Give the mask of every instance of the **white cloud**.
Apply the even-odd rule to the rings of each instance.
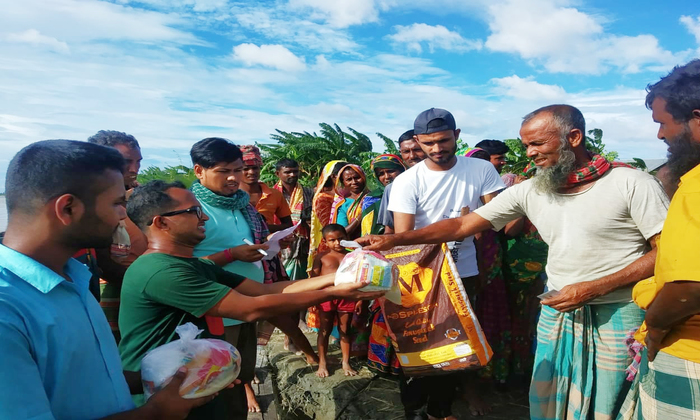
[[[288,45],[296,45],[319,52],[328,53],[338,52],[345,53],[351,53],[361,47],[352,40],[346,29],[334,28],[295,16],[293,12],[283,9],[272,9],[260,6],[236,6],[232,11],[232,17],[242,28],[254,31],[277,43],[281,42]]]
[[[77,42],[84,43],[97,40],[152,42],[168,42],[205,45],[205,43],[193,35],[174,28],[185,23],[180,16],[149,11],[101,1],[59,0],[25,0],[4,2],[0,16],[0,34],[23,32],[34,28],[44,36],[59,39],[72,45]]]
[[[290,0],[289,4],[291,7],[304,10],[308,9],[312,10],[311,19],[326,20],[331,26],[342,28],[354,25],[359,25],[377,21],[379,14],[379,8],[383,6],[374,0],[335,0],[331,1],[325,0]]]
[[[485,46],[493,51],[519,54],[523,58],[535,64],[542,64],[548,71],[587,74],[602,74],[613,68],[629,73],[635,73],[647,67],[660,65],[670,66],[678,60],[672,53],[662,48],[653,35],[619,36],[606,33],[604,26],[606,19],[602,17],[585,13],[571,6],[571,0],[534,0],[526,2],[515,0],[505,0],[492,3],[488,8],[488,22],[492,33],[487,39]]]
[[[6,36],[7,41],[11,42],[28,44],[36,46],[46,46],[55,51],[65,53],[69,52],[69,46],[64,42],[60,41],[55,38],[43,35],[35,29],[31,29],[18,33],[11,33]]]
[[[496,85],[496,92],[502,95],[506,95],[515,98],[531,100],[540,100],[559,101],[566,97],[566,92],[562,87],[555,85],[548,85],[539,83],[535,81],[533,76],[522,78],[516,75],[506,77],[490,79],[490,82]]]
[[[404,26],[398,25],[394,27],[395,33],[386,37],[398,44],[404,44],[411,51],[422,52],[422,43],[426,43],[431,53],[436,49],[441,49],[449,51],[465,52],[472,50],[478,50],[482,48],[483,44],[480,40],[468,40],[462,37],[459,33],[451,31],[441,25],[430,26],[424,23],[415,23],[409,26]]]
[[[689,16],[683,15],[679,20],[696,39],[699,47],[700,45],[700,14],[695,18]]]
[[[281,45],[264,45],[258,46],[254,44],[246,43],[233,47],[233,57],[249,66],[253,66],[260,65],[281,70],[294,71],[304,70],[306,67],[304,60],[298,57],[285,47]]]

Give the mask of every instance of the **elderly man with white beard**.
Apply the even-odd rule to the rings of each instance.
[[[585,121],[579,109],[569,105],[551,105],[537,110],[525,116],[520,132],[523,144],[537,167],[536,176],[506,190],[488,203],[463,217],[444,220],[421,229],[393,235],[369,236],[359,240],[370,249],[385,250],[394,246],[427,243],[440,243],[466,237],[487,229],[501,230],[509,221],[525,215],[531,220],[549,247],[547,268],[549,296],[542,298],[542,311],[538,326],[535,363],[529,398],[532,419],[592,418],[601,419],[615,418],[619,409],[618,398],[623,391],[627,368],[632,360],[623,341],[629,330],[641,324],[645,314],[632,301],[632,286],[653,274],[656,253],[655,241],[663,226],[668,207],[668,200],[660,184],[650,175],[592,154],[585,148]]]

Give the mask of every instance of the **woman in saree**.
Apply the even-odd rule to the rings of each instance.
[[[310,241],[307,268],[307,273],[311,270],[316,255],[320,252],[324,251],[321,231],[330,221],[331,210],[334,198],[334,190],[337,174],[347,163],[339,160],[335,160],[327,163],[322,171],[316,186],[312,202],[312,211],[310,227]]]
[[[349,238],[354,239],[361,235],[360,225],[362,212],[363,208],[366,208],[379,201],[379,198],[371,196],[367,188],[367,181],[365,173],[360,166],[353,164],[347,164],[338,173],[335,189],[335,195],[330,216],[330,223],[336,223],[345,227]]]
[[[369,193],[369,196],[376,198],[376,202],[362,207],[361,226],[361,236],[372,234],[384,234],[384,226],[378,222],[380,214],[381,201],[385,190],[388,186],[395,178],[407,169],[399,156],[392,154],[381,154],[372,160],[371,164],[371,168],[380,183],[380,187]]]
[[[362,342],[363,336],[357,339],[358,345],[365,344],[369,367],[382,373],[398,375],[401,370],[389,335],[384,317],[379,301],[375,301],[370,308],[370,332],[367,337],[367,343]],[[362,214],[362,235],[371,234],[384,234],[384,226],[377,223],[380,204],[384,190],[395,178],[406,170],[403,161],[398,156],[391,154],[382,154],[373,159],[371,166],[374,173],[382,186],[381,189],[371,194],[380,200],[366,208]]]

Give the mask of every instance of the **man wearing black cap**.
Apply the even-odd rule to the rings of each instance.
[[[508,153],[509,149],[505,142],[498,140],[493,140],[487,139],[481,141],[477,143],[475,147],[480,148],[484,150],[489,153],[490,157],[490,161],[496,169],[499,174],[503,171],[503,167],[507,164],[506,155]]]
[[[389,210],[394,213],[394,226],[396,234],[424,227],[441,220],[458,217],[465,211],[473,210],[488,202],[501,190],[505,187],[493,165],[486,161],[456,156],[457,142],[460,132],[451,113],[443,109],[432,108],[419,114],[414,123],[414,138],[426,155],[426,159],[411,168],[395,180],[389,203]],[[478,290],[477,282],[479,271],[477,265],[473,235],[460,240],[447,243],[468,294],[472,300],[476,295]],[[428,403],[428,415],[440,418],[448,417],[451,412],[451,402],[444,399],[450,393],[446,391],[439,396],[443,401],[442,406]],[[464,390],[474,414],[484,414],[488,409],[476,395],[471,385]]]

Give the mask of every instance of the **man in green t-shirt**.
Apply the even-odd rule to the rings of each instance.
[[[262,284],[225,271],[210,260],[222,256],[215,254],[203,260],[193,257],[193,248],[205,238],[204,222],[208,219],[194,195],[178,182],[153,181],[136,189],[128,202],[127,214],[148,237],[148,250],[131,265],[124,277],[119,325],[122,338],[119,348],[124,369],[139,370],[141,360],[147,351],[175,339],[175,327],[190,321],[205,331],[205,337],[220,337],[223,333],[221,316],[249,322],[295,311],[332,299],[340,298],[357,299],[375,299],[382,293],[369,293],[358,291],[366,284],[360,283],[333,286],[334,275],[299,281]],[[227,405],[226,390],[211,402],[191,412],[189,418],[229,418],[230,409]]]

